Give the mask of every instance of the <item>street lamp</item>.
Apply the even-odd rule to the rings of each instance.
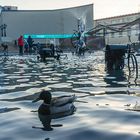
[[[138,39],[140,45],[140,22],[139,24],[139,30]]]
[[[3,24],[4,35],[6,38],[6,31],[7,25],[5,24]]]
[[[3,25],[0,26],[1,31],[1,35],[3,38]]]
[[[131,42],[131,30],[130,26],[127,30],[128,37],[128,41]]]
[[[1,35],[2,37],[6,37],[6,31],[7,25],[6,24],[2,24],[0,27],[1,31]]]

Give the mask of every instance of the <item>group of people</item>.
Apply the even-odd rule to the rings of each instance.
[[[22,35],[18,38],[18,40],[19,54],[22,55],[23,55],[24,51],[26,53],[30,53],[31,55],[33,47],[33,42],[34,42],[32,38],[30,37],[32,36],[28,36],[26,43]]]

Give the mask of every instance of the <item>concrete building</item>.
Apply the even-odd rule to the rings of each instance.
[[[63,9],[53,10],[20,10],[9,8],[5,8],[5,9],[1,7],[0,18],[0,41],[8,40],[8,41],[12,42],[17,39],[20,35],[23,35],[26,39],[30,34],[34,39],[36,41],[46,42],[46,40],[54,39],[69,38],[73,35],[73,30],[77,30],[78,28],[78,24],[79,20],[81,21],[84,26],[84,29],[87,30],[93,28],[93,4],[90,4],[88,5]]]
[[[132,14],[117,16],[113,17],[105,18],[94,20],[94,27],[96,27],[100,25],[104,25],[110,27],[108,28],[107,29],[106,27],[105,36],[106,40],[106,44],[125,44],[130,43],[130,41],[131,40],[134,44],[135,43],[140,41],[139,38],[140,40],[140,13],[132,13]],[[126,26],[125,29],[119,32],[115,31],[116,30],[111,30],[109,28],[120,29],[122,27],[123,27]],[[95,35],[99,36],[103,36],[103,31],[100,31],[95,33],[97,34]],[[132,24],[130,25],[131,22],[136,21],[134,20],[139,20],[139,22],[134,22],[137,24]],[[129,25],[130,26],[127,26],[125,25]],[[131,39],[129,40],[129,37]]]

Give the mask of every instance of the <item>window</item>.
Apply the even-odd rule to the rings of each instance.
[[[111,35],[112,38],[114,38],[114,32],[112,32]]]
[[[140,31],[140,29],[138,28],[140,28],[138,24],[135,28],[136,32],[136,34],[134,35],[138,36]]]
[[[128,28],[127,31],[127,35],[130,36],[131,36],[131,28]]]
[[[119,32],[119,37],[122,37],[123,36],[123,32],[121,32],[123,31]]]

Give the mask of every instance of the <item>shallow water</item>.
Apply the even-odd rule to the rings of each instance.
[[[44,140],[48,138],[51,140],[74,140],[78,139],[83,140],[140,140],[140,112],[127,110],[133,108],[136,103],[139,105],[140,101],[140,93],[139,78],[137,79],[137,87],[134,82],[134,78],[131,78],[130,84],[128,87],[128,71],[126,67],[123,72],[120,72],[108,74],[104,69],[104,52],[96,52],[88,55],[88,53],[84,56],[78,57],[68,53],[66,58],[64,55],[59,61],[51,59],[47,60],[45,63],[37,61],[36,56],[9,56],[7,61],[0,60],[0,115],[1,122],[0,123],[0,129],[1,131],[0,140]],[[44,131],[40,129],[35,129],[31,126],[42,126],[41,122],[39,121],[37,113],[32,111],[37,109],[42,102],[32,103],[32,100],[39,96],[39,92],[43,89],[51,91],[53,96],[68,95],[75,94],[78,98],[79,102],[75,102],[76,111],[73,115],[57,119],[52,120],[52,124],[63,124],[63,127],[55,127],[53,131]],[[140,62],[140,58],[138,56],[138,62]]]

